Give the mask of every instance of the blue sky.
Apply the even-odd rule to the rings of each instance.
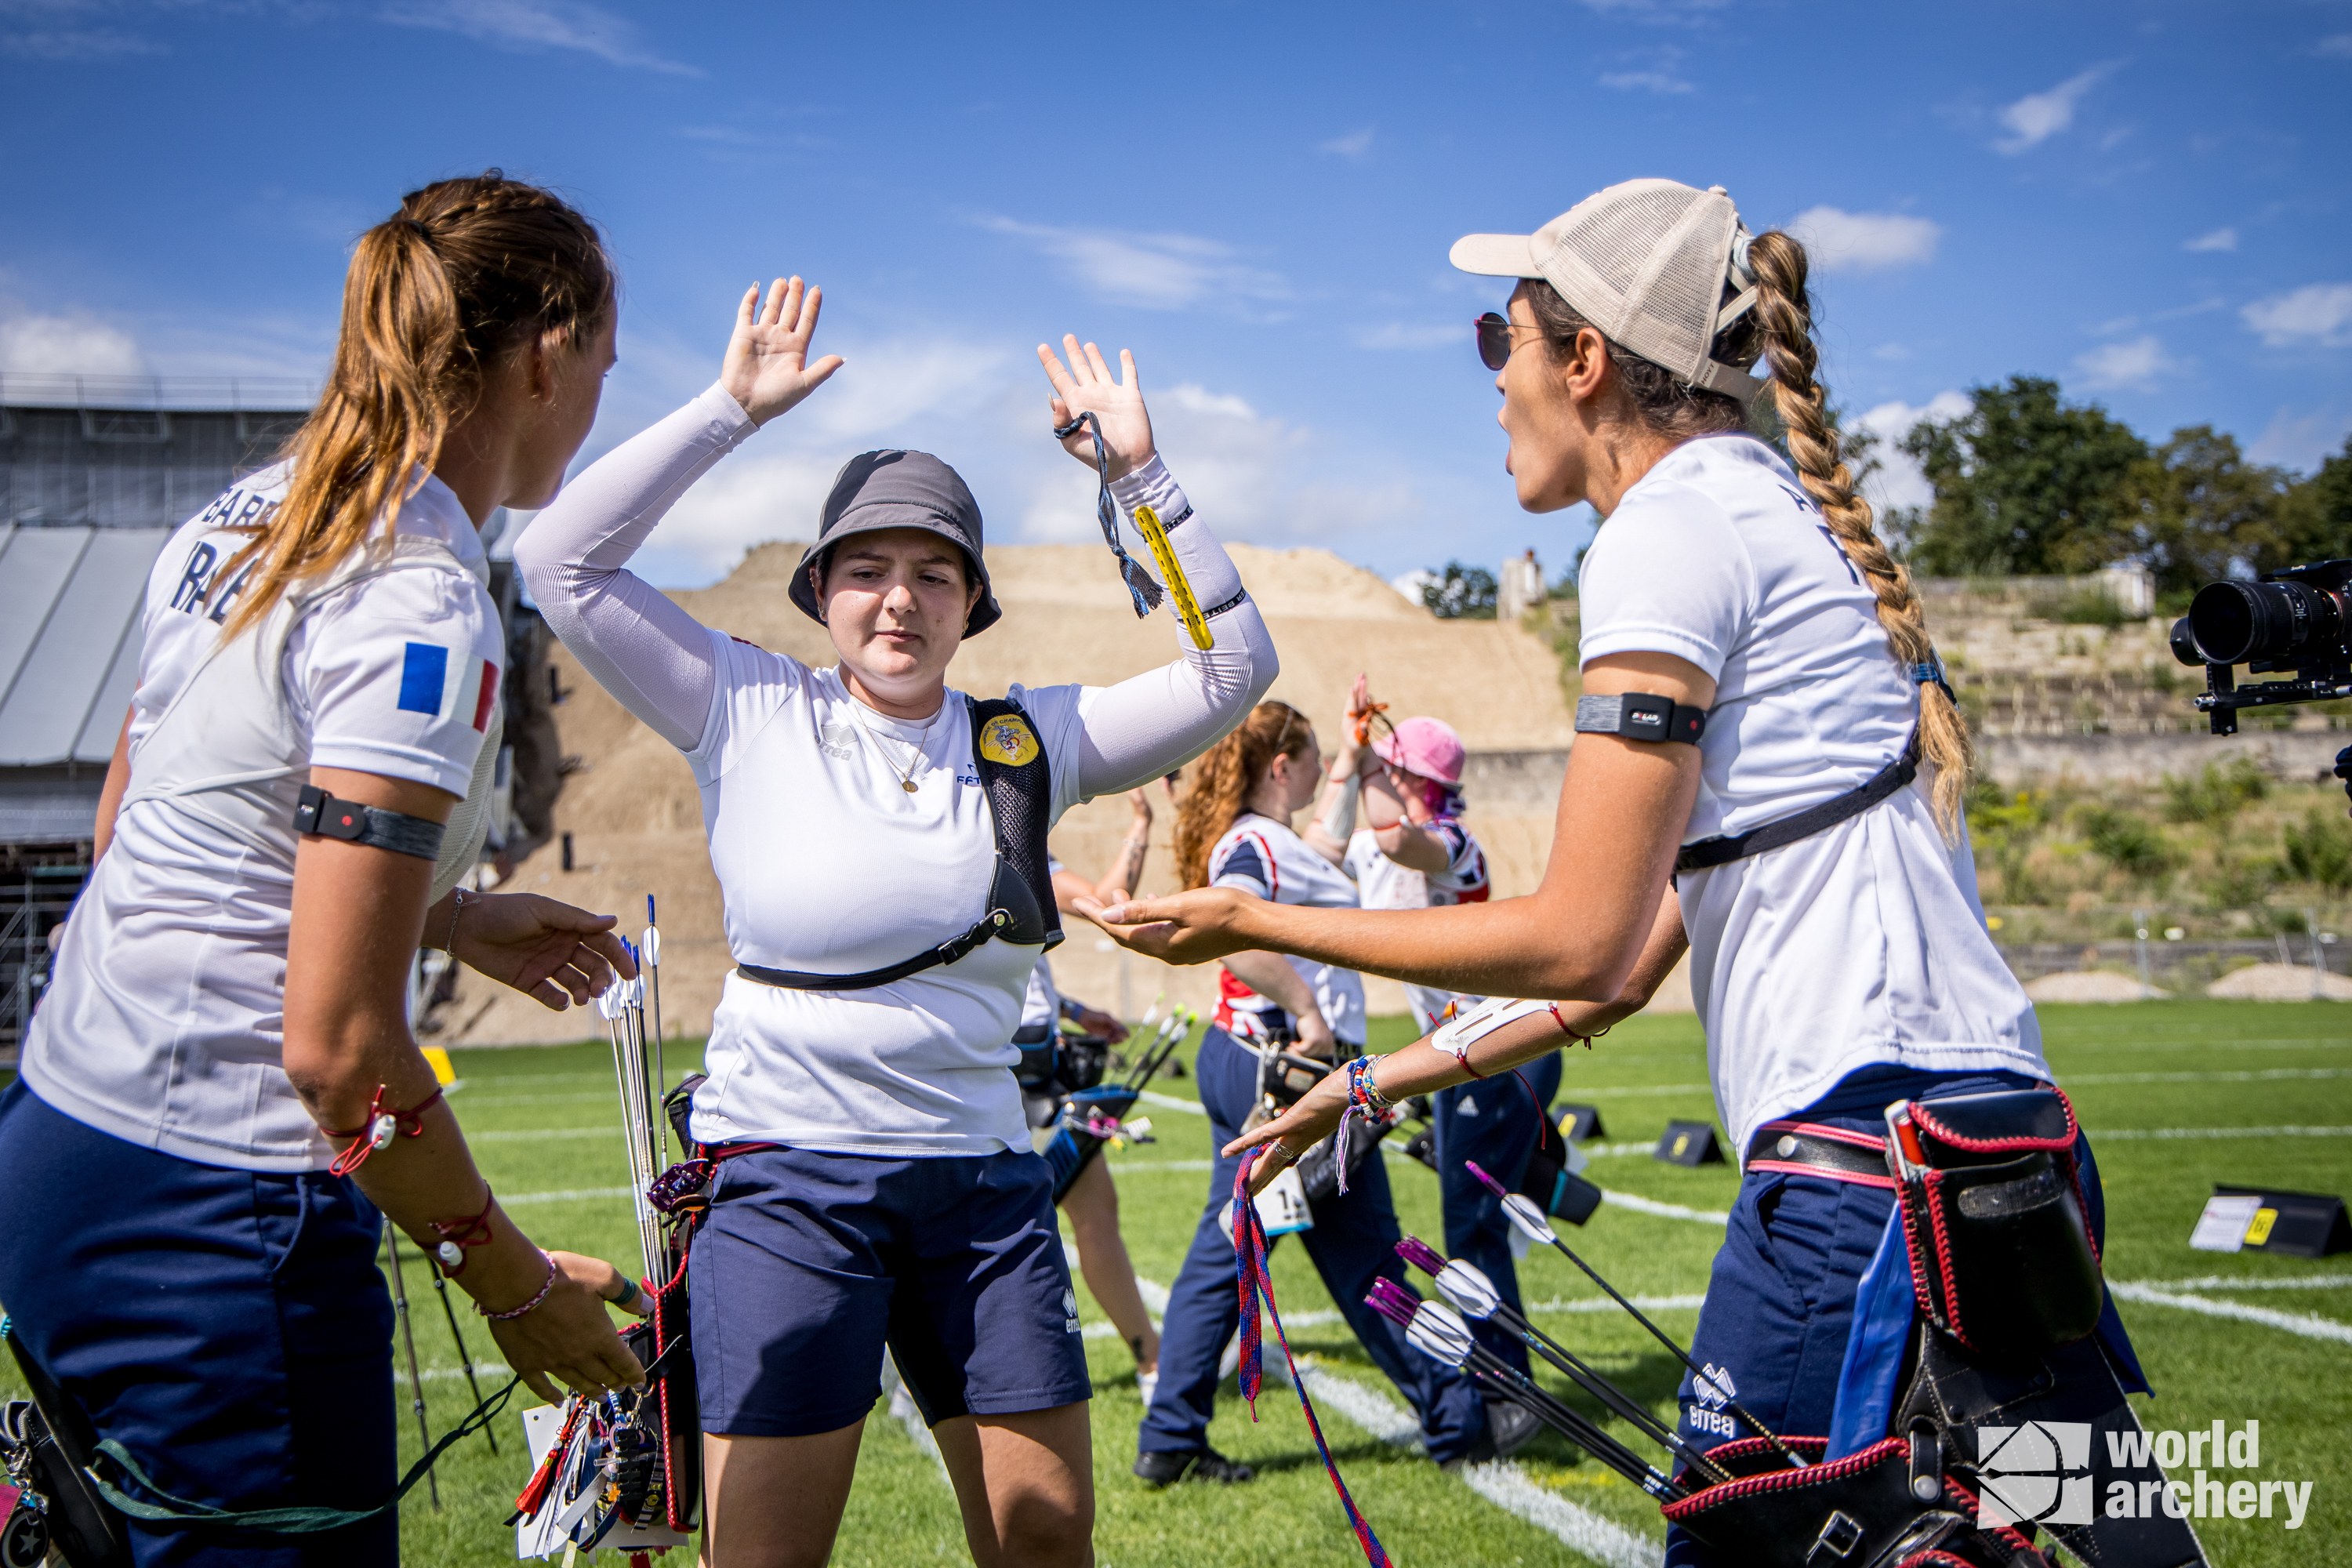
[[[709,384],[737,294],[752,277],[796,269],[828,289],[822,344],[850,360],[834,384],[703,482],[647,552],[649,574],[674,586],[712,581],[757,540],[804,536],[837,463],[870,446],[927,447],[965,471],[999,540],[1088,539],[1091,480],[1047,441],[1034,344],[1068,331],[1137,352],[1171,465],[1227,537],[1326,548],[1389,574],[1455,556],[1489,563],[1532,544],[1556,571],[1590,523],[1518,512],[1466,323],[1505,291],[1445,266],[1449,243],[1468,230],[1528,231],[1604,184],[1646,174],[1727,186],[1754,227],[1797,221],[1814,238],[1828,377],[1837,401],[1890,432],[1974,382],[2047,374],[2152,435],[2211,422],[2267,459],[2307,469],[2352,431],[2351,3],[1907,6],[1665,0],[1289,6],[593,5],[558,0],[0,0],[0,370],[317,375],[331,344],[347,245],[416,183],[490,164],[564,188],[607,229],[627,280],[619,366],[585,458],[608,448]]]

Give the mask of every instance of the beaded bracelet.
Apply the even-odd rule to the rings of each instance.
[[[1349,1084],[1351,1101],[1368,1114],[1384,1114],[1393,1109],[1393,1102],[1381,1093],[1372,1077],[1374,1058],[1367,1054],[1357,1058],[1349,1065]]]
[[[554,1288],[560,1272],[551,1254],[541,1253],[548,1265],[547,1279],[536,1294],[523,1304],[509,1310],[491,1312],[477,1302],[477,1310],[484,1317],[493,1321],[512,1321],[527,1314],[541,1305]]]

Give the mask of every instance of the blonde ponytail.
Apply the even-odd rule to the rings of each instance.
[[[1872,508],[1855,490],[1853,478],[1842,458],[1840,436],[1826,416],[1827,391],[1816,379],[1818,352],[1812,331],[1806,252],[1799,242],[1780,231],[1767,231],[1749,243],[1748,262],[1757,279],[1758,297],[1751,311],[1797,476],[1819,505],[1829,531],[1876,595],[1878,618],[1895,656],[1908,670],[1936,662],[1924,611],[1906,567],[1895,560],[1874,533]],[[1932,805],[1938,824],[1948,841],[1958,837],[1962,806],[1974,763],[1966,721],[1940,683],[1920,682],[1919,742],[1923,758],[1937,769]]]
[[[449,429],[476,406],[489,372],[504,355],[541,334],[559,333],[574,352],[582,350],[614,306],[613,274],[594,226],[548,190],[505,178],[495,168],[479,176],[439,182],[404,196],[398,213],[362,236],[347,275],[340,335],[330,380],[315,409],[284,450],[294,468],[289,491],[278,507],[249,527],[254,538],[215,578],[236,606],[225,620],[224,637],[233,637],[261,619],[294,583],[334,570],[381,524],[388,533],[418,477],[433,469]]]

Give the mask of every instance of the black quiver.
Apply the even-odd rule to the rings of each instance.
[[[40,1506],[28,1509],[21,1498],[5,1535],[0,1535],[0,1562],[32,1568],[52,1552],[71,1568],[131,1568],[132,1559],[125,1521],[89,1485],[87,1468],[96,1457],[98,1436],[86,1414],[26,1351],[14,1334],[5,1335],[33,1398],[0,1405],[0,1447],[10,1461],[5,1473],[28,1480]]]

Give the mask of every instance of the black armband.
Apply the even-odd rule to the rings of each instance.
[[[1706,728],[1706,710],[1673,703],[1671,698],[1647,693],[1629,692],[1612,696],[1581,696],[1578,701],[1574,729],[1579,732],[1608,733],[1643,742],[1679,742],[1698,745]]]
[[[434,861],[437,860],[445,832],[444,825],[425,818],[341,799],[314,785],[304,785],[292,821],[298,834],[315,834]]]

